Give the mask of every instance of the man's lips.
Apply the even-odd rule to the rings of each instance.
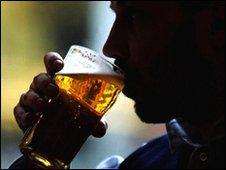
[[[125,77],[124,78],[124,87],[122,91],[123,94],[132,99],[136,98],[136,96],[138,92],[142,87],[141,85],[140,87],[142,76],[141,78],[141,74],[136,70],[135,70],[129,66],[131,65],[129,65],[126,57],[116,57],[115,62],[114,62],[118,67],[122,69]]]
[[[136,81],[130,80],[129,81],[126,77],[124,81],[124,86],[123,91],[122,89],[123,94],[132,99],[135,99],[139,90],[141,87],[139,87],[139,85]]]
[[[132,90],[129,86],[125,84],[125,85],[122,91],[123,94],[130,98],[133,98],[135,96],[134,91],[135,90]],[[133,93],[133,94],[130,93],[134,92]]]

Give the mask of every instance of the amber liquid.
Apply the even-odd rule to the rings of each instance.
[[[42,168],[67,169],[72,160],[76,155],[97,124],[100,119],[114,103],[119,93],[123,87],[123,82],[122,77],[109,75],[77,74],[60,74],[55,76],[55,81],[60,90],[56,106],[58,106],[57,111],[51,110],[47,113],[43,114],[35,125],[27,131],[20,145],[21,152],[28,157],[37,165]]]

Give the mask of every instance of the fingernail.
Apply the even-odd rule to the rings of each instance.
[[[107,121],[104,121],[106,131],[108,129],[108,125]]]
[[[106,132],[106,127],[103,123],[99,123],[96,128],[95,131],[95,135],[98,137],[102,137]]]
[[[62,60],[56,59],[58,60],[55,60],[53,64],[54,68],[58,70],[59,69],[63,68],[63,64],[64,64]]]
[[[104,125],[106,130],[107,128],[108,130],[108,125],[107,120],[104,115],[101,119],[101,121]]]

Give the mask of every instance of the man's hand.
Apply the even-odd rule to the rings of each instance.
[[[48,101],[50,99],[55,99],[59,92],[59,88],[57,86],[54,82],[53,78],[56,72],[60,71],[63,68],[64,64],[62,57],[57,53],[53,52],[48,52],[44,57],[44,62],[47,72],[48,73],[40,73],[39,75],[35,76],[31,84],[29,89],[26,93],[22,94],[18,103],[15,107],[14,110],[14,115],[18,124],[20,128],[24,131],[29,127],[31,126],[37,121],[38,117],[38,113],[45,113],[49,104]],[[102,118],[97,127],[93,130],[92,135],[96,137],[102,137],[106,133],[107,125],[105,118]]]

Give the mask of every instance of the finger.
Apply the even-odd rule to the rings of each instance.
[[[29,109],[31,110],[29,111],[38,112],[43,111],[47,106],[47,102],[42,99],[39,95],[32,90],[29,90],[28,92],[22,95],[20,101],[20,105],[28,108]]]
[[[17,104],[14,109],[14,116],[16,120],[16,121],[20,128],[24,131],[33,124],[35,124],[33,123],[37,120],[37,116],[35,114],[27,112],[26,111],[22,106],[19,105],[21,104]]]
[[[105,119],[101,119],[101,120],[98,124],[96,128],[93,130],[92,135],[95,137],[101,138],[102,137],[105,135],[108,127],[107,122]]]
[[[45,73],[42,73],[34,77],[32,84],[30,85],[30,89],[39,94],[43,96],[47,96],[51,98],[56,97],[58,94],[59,90],[58,86],[55,85],[53,79],[51,78],[49,74]]]
[[[107,120],[105,116],[103,116],[100,121],[101,122],[104,124],[105,124],[106,131],[108,129],[108,125]]]
[[[55,52],[51,52],[47,53],[44,57],[44,61],[47,72],[49,74],[53,77],[55,73],[61,70],[62,69],[64,65],[62,57],[57,53]]]

